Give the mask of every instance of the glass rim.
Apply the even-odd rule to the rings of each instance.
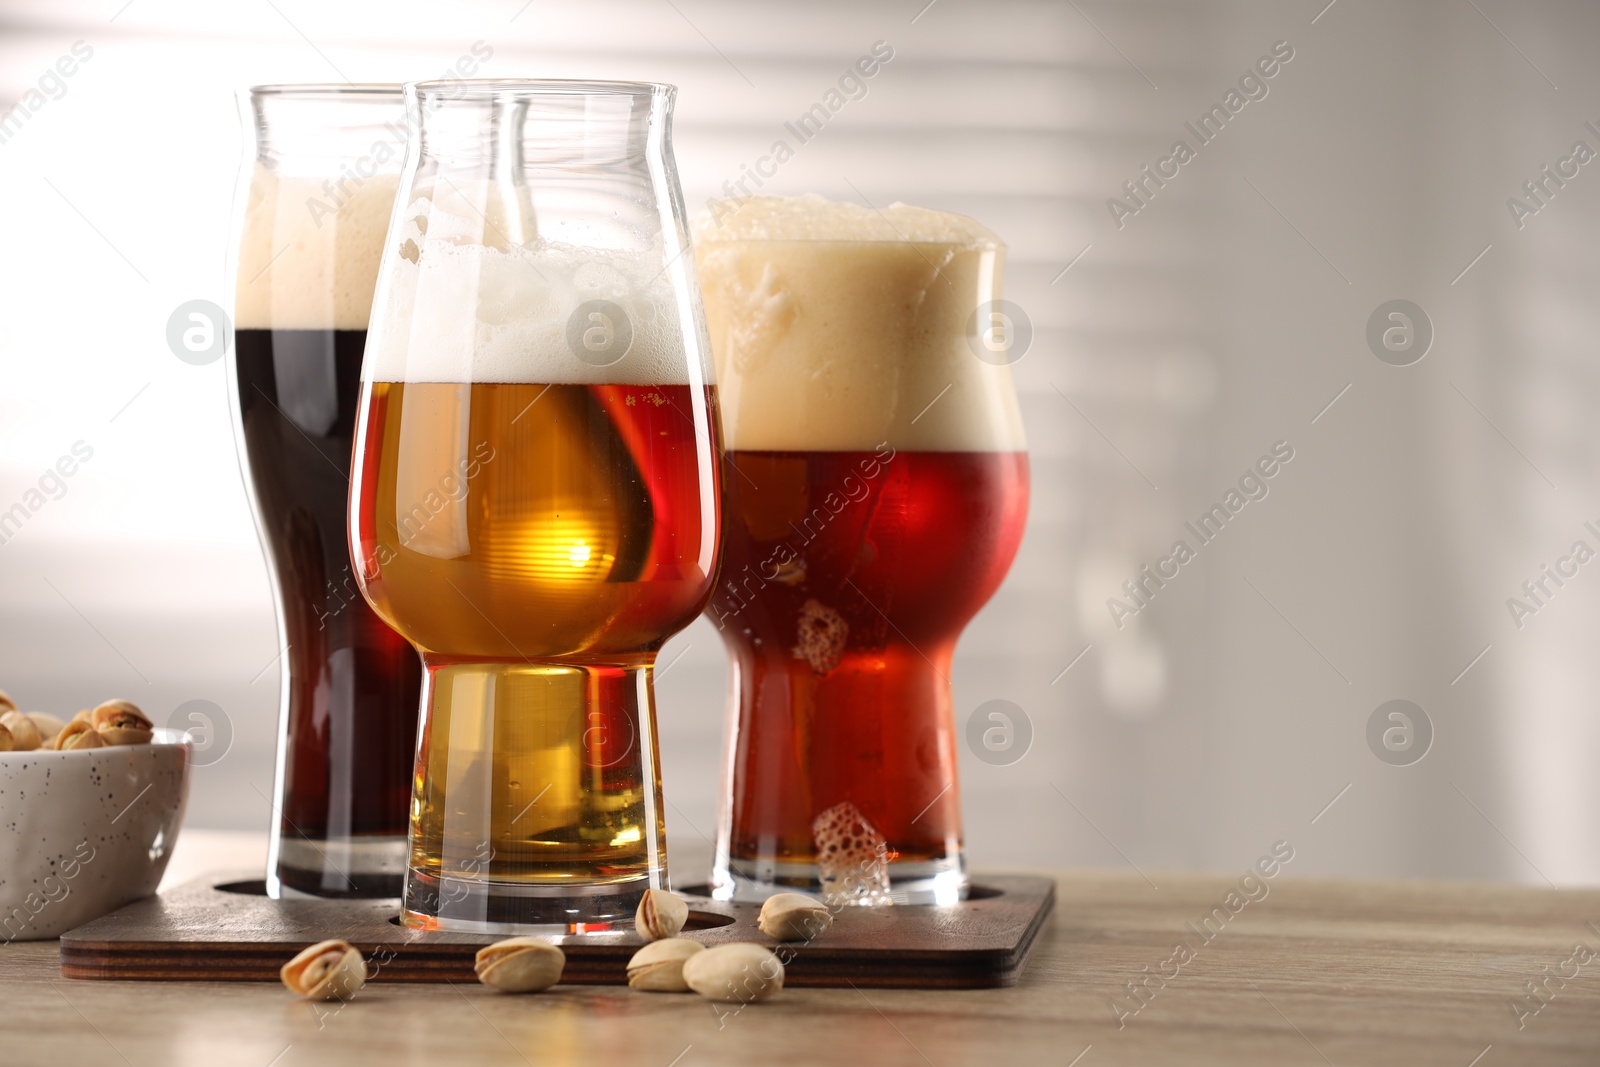
[[[404,96],[404,83],[270,83],[251,86],[248,91],[252,97],[293,98],[304,99],[397,99]]]
[[[455,94],[457,98],[480,99],[511,93],[581,96],[596,95],[627,97],[652,97],[675,94],[677,87],[669,83],[615,80],[569,79],[462,79],[450,78],[408,82],[405,88],[418,94]]]

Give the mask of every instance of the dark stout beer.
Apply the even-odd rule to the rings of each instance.
[[[349,559],[347,526],[350,468],[366,332],[406,129],[400,86],[261,86],[251,91],[255,146],[239,240],[235,300],[235,347],[230,372],[243,465],[273,582],[279,625],[281,694],[278,755],[267,884],[273,897],[294,891],[323,896],[397,897],[401,889],[421,672],[417,654],[373,613],[362,597]]]
[[[238,329],[235,336],[238,403],[261,530],[278,588],[286,650],[287,717],[278,818],[283,841],[277,873],[285,886],[316,895],[398,896],[402,871],[364,872],[353,854],[322,863],[333,842],[382,845],[405,836],[422,669],[414,649],[376,616],[361,596],[351,567],[347,531],[349,475],[365,330]]]

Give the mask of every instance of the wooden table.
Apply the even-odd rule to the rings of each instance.
[[[1600,893],[1458,884],[1275,879],[1266,897],[1243,906],[1208,942],[1189,927],[1223,903],[1234,879],[1151,873],[1159,891],[1134,873],[1078,872],[1060,874],[1058,908],[1017,988],[976,992],[792,990],[733,1015],[692,995],[647,995],[609,987],[561,987],[541,995],[508,998],[475,986],[371,985],[337,1012],[299,1002],[273,984],[74,982],[58,976],[56,942],[0,945],[0,1064],[58,1067],[93,1064],[295,1067],[314,1064],[619,1064],[678,1067],[706,1064],[1045,1064],[1086,1067],[1115,1064],[1476,1065],[1600,1064],[1600,962],[1566,963],[1578,942],[1600,951]],[[1542,1008],[1519,1021],[1510,1004],[1533,1006],[1524,981],[1576,966],[1576,978],[1550,980]],[[1177,970],[1147,983],[1142,1002],[1130,998],[1127,982]],[[1188,962],[1169,962],[1180,939],[1196,950]]]

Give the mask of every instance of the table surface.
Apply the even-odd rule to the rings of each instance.
[[[1600,1063],[1600,959],[1573,953],[1579,943],[1600,952],[1600,890],[1557,890],[1458,883],[1347,882],[1279,876],[1230,899],[1238,879],[1210,876],[1058,871],[1058,904],[1017,988],[985,991],[793,990],[739,1011],[689,995],[644,994],[612,987],[559,987],[539,995],[507,997],[473,985],[371,985],[346,1005],[311,1006],[274,984],[99,982],[61,979],[55,941],[0,945],[0,1064],[61,1066],[91,1064],[298,1067],[317,1064],[559,1064],[588,1062],[675,1067],[714,1063],[924,1065],[1037,1063],[1076,1067],[1122,1064],[1271,1065],[1440,1064],[1455,1067]],[[237,862],[239,851],[216,847],[191,851],[173,875],[187,878],[207,860]]]

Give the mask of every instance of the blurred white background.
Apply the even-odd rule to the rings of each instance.
[[[436,77],[480,40],[494,49],[482,75],[648,79],[680,85],[675,150],[691,209],[716,193],[880,39],[895,58],[767,187],[912,202],[977,216],[1011,244],[1007,292],[1032,318],[1033,345],[1017,368],[1033,458],[1034,496],[1026,543],[1005,587],[964,636],[954,673],[959,723],[988,699],[1012,700],[1032,720],[1032,749],[1009,766],[962,756],[969,852],[976,865],[1078,865],[1239,870],[1282,837],[1298,850],[1290,873],[1459,877],[1556,884],[1600,883],[1600,669],[1592,648],[1600,617],[1600,564],[1583,567],[1518,626],[1506,602],[1581,539],[1600,550],[1600,443],[1596,439],[1600,165],[1583,166],[1518,228],[1506,201],[1583,141],[1598,152],[1600,8],[1579,2],[977,3],[972,0],[782,4],[694,0],[375,3],[6,0],[0,7],[0,110],[14,108],[0,151],[6,241],[0,264],[0,513],[81,440],[93,457],[0,545],[0,685],[26,706],[64,713],[116,693],[165,718],[191,698],[223,707],[234,735],[227,757],[197,771],[191,826],[265,829],[277,704],[274,626],[264,568],[236,465],[221,366],[180,363],[164,340],[172,309],[197,297],[221,302],[242,137],[232,91],[250,83]],[[658,697],[672,836],[685,842],[712,835],[725,665],[714,630],[702,621],[670,644]],[[1278,440],[1295,458],[1121,630],[1105,603],[1158,558]],[[1106,201],[1158,160],[1280,40],[1294,57],[1120,229]],[[1404,368],[1381,363],[1366,342],[1368,316],[1391,298],[1420,304],[1436,334],[1425,359]],[[1391,698],[1419,704],[1435,733],[1425,759],[1395,767],[1368,748],[1368,717]],[[59,82],[48,74],[77,41],[93,53]]]

